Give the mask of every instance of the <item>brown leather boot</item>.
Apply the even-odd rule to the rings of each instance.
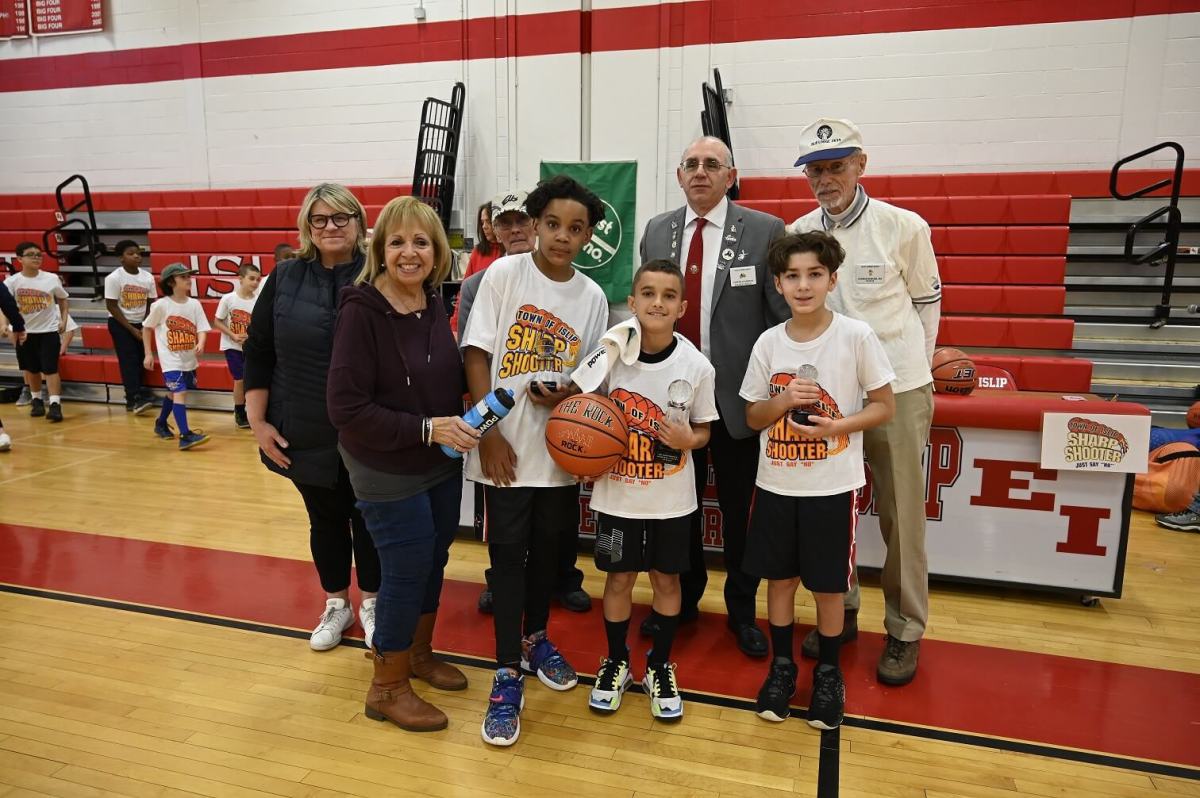
[[[376,653],[373,658],[374,676],[366,698],[364,713],[368,718],[379,721],[387,720],[408,731],[421,732],[442,730],[448,727],[448,718],[444,713],[415,694],[410,686],[410,651],[386,653]]]
[[[417,678],[440,690],[455,691],[465,690],[468,685],[467,677],[457,668],[438,659],[433,653],[431,644],[437,613],[428,613],[421,616],[413,635],[413,641],[409,651],[411,658],[412,675]]]

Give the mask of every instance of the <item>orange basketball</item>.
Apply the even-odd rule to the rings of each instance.
[[[622,411],[608,397],[587,393],[570,397],[559,403],[552,413],[546,427],[545,442],[552,459],[572,476],[592,478],[599,476],[610,470],[625,454],[628,444],[628,432]]]
[[[960,350],[952,348],[943,348],[935,351],[932,362],[932,371],[935,392],[953,395],[969,395],[976,386],[976,368],[974,362]]]
[[[1188,410],[1186,416],[1186,423],[1189,428],[1196,428],[1200,427],[1200,401],[1199,401],[1192,404]]]

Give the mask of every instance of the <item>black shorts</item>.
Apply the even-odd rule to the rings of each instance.
[[[797,497],[776,494],[756,487],[752,503],[743,568],[746,573],[770,580],[800,578],[805,588],[816,593],[847,593],[854,558],[857,512],[856,491],[832,495]]]
[[[692,515],[661,519],[629,519],[597,512],[597,533],[594,556],[596,566],[600,571],[618,573],[656,571],[666,574],[680,574],[690,568],[689,546]]]
[[[488,543],[503,544],[519,543],[528,546],[530,541],[572,527],[578,530],[580,519],[579,487],[573,484],[559,487],[502,487],[484,486],[484,538]]]
[[[48,332],[44,333],[28,333],[24,343],[17,347],[18,366],[21,370],[36,373],[51,375],[58,373],[59,355],[61,340],[58,332]]]

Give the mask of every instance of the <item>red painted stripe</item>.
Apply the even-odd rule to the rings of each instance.
[[[2,60],[0,92],[26,91],[326,69],[608,51],[657,49],[664,47],[925,30],[938,30],[1097,20],[1200,11],[1200,0],[1106,0],[1049,3],[1020,0],[969,2],[962,0],[846,0],[828,12],[770,0],[694,0],[682,3],[606,9],[589,12],[567,11],[271,36],[116,51]]]
[[[875,663],[884,645],[880,634],[860,633],[859,641],[842,648],[850,714],[1200,767],[1200,675],[931,640],[922,641],[920,674],[912,684],[900,689],[881,686],[874,678]],[[4,583],[295,628],[311,628],[319,616],[323,599],[313,566],[309,562],[121,538],[0,524],[0,583]],[[725,629],[724,617],[706,613],[700,623],[681,628],[675,649],[683,689],[753,699],[765,675],[765,666],[741,656]],[[489,659],[494,655],[491,619],[474,609],[480,584],[446,580],[435,646],[439,649]],[[599,610],[585,615],[555,612],[551,625],[556,643],[575,664],[587,672],[607,651]],[[647,607],[637,606],[631,626],[636,629]],[[256,586],[249,601],[247,586]],[[802,690],[796,701],[807,703]],[[646,647],[635,644],[635,656]]]

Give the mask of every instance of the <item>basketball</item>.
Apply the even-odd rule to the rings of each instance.
[[[610,470],[625,454],[628,444],[628,431],[622,411],[608,398],[595,394],[588,393],[567,398],[558,404],[546,425],[545,438],[547,448],[553,460],[562,468],[575,477],[594,478]]]
[[[1192,404],[1188,410],[1186,416],[1186,423],[1189,428],[1200,428],[1200,401],[1199,401]]]
[[[955,395],[969,395],[976,386],[976,368],[974,363],[962,350],[951,348],[943,348],[935,351],[932,362],[932,373],[934,381],[934,389],[936,393]]]

